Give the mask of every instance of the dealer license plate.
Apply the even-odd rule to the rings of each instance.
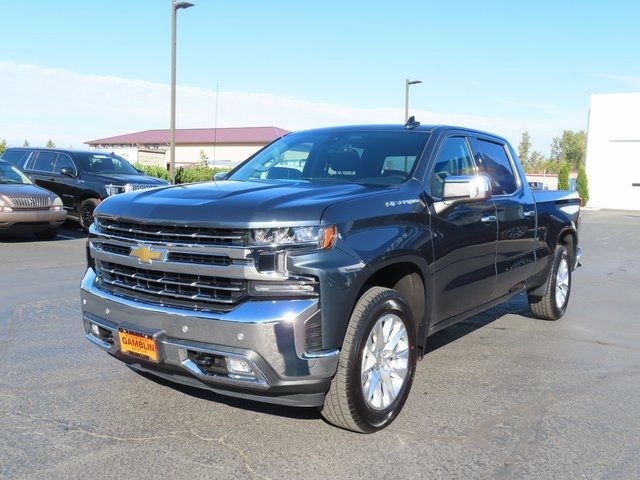
[[[158,357],[157,344],[154,338],[150,335],[129,330],[123,328],[119,328],[120,349],[123,353],[140,358],[155,362],[158,362]]]

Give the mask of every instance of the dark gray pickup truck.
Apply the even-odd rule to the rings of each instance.
[[[371,432],[389,425],[401,410],[409,394],[417,360],[423,356],[430,334],[526,291],[534,317],[557,321],[565,312],[569,300],[572,272],[579,262],[578,231],[580,200],[574,192],[531,192],[512,147],[502,138],[475,130],[445,126],[424,126],[411,122],[404,126],[362,126],[321,129],[290,134],[272,143],[233,170],[223,181],[159,188],[110,197],[97,207],[87,246],[89,267],[80,286],[86,338],[139,372],[233,396],[294,406],[320,407],[323,416],[334,425],[359,432]]]

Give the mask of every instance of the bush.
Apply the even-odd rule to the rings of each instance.
[[[587,205],[589,199],[588,184],[588,180],[584,166],[581,165],[578,169],[578,173],[576,181],[576,188],[579,195],[582,201],[582,206]]]
[[[558,185],[557,190],[569,190],[569,165],[564,161],[558,173]]]
[[[231,169],[225,168],[213,168],[202,165],[187,167],[180,167],[176,173],[176,184],[203,182],[212,181],[214,174],[221,172],[227,172]]]
[[[134,166],[136,169],[142,171],[145,175],[169,181],[169,172],[164,168],[159,166],[155,166],[143,165],[137,162]]]

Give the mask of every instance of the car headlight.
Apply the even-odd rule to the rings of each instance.
[[[55,198],[52,203],[50,210],[55,211],[62,211],[64,207],[63,208],[63,203],[59,197],[55,197]]]
[[[0,212],[6,212],[4,213],[12,212],[12,209],[7,202],[0,198]]]
[[[110,184],[105,186],[105,188],[107,196],[118,195],[116,194],[124,193],[125,191],[125,185],[118,185]]]
[[[292,227],[255,229],[251,231],[251,244],[255,246],[271,246],[275,247],[284,246],[306,246],[327,249],[334,245],[337,235],[337,230],[335,226],[328,226],[324,227],[314,226],[308,227]]]

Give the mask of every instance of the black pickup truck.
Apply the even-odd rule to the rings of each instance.
[[[527,293],[534,317],[555,321],[564,314],[569,300],[572,272],[579,263],[578,228],[581,199],[569,192],[532,192],[511,146],[502,138],[483,132],[451,126],[423,126],[411,121],[405,126],[359,126],[322,129],[289,134],[269,145],[230,172],[224,180],[128,193],[108,198],[97,207],[87,246],[89,267],[80,287],[86,338],[138,371],[232,396],[295,406],[317,406],[332,425],[360,432],[371,432],[389,425],[403,408],[411,387],[417,360],[422,357],[432,333],[521,293]]]

